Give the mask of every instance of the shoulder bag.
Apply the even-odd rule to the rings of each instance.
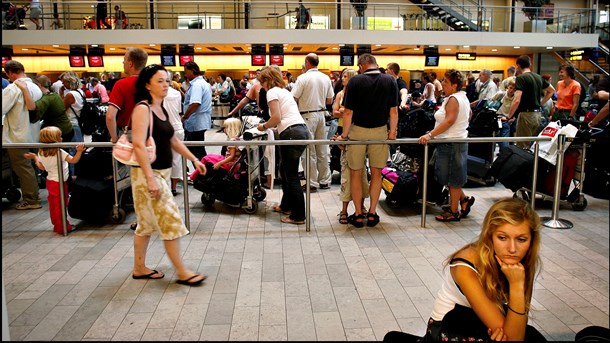
[[[128,133],[128,126],[124,128],[124,129],[122,134],[115,145],[113,146],[112,155],[118,161],[126,165],[135,166],[139,166],[136,156],[134,152],[132,142],[129,141]],[[153,115],[149,105],[145,102],[141,102],[138,104],[145,104],[149,110],[149,135],[146,142],[146,150],[150,163],[154,162],[156,158],[156,146],[152,136],[153,122]]]

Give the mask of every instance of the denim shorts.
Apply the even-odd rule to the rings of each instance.
[[[467,167],[468,143],[445,143],[437,145],[434,153],[435,155],[435,166],[434,168],[436,181],[442,185],[460,187],[464,185],[467,181]]]

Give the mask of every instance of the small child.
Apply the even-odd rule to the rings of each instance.
[[[216,171],[222,168],[228,172],[240,155],[240,149],[236,146],[227,146],[227,150],[224,156],[219,154],[210,153],[203,157],[202,162],[208,167],[208,174],[211,169]],[[229,118],[224,121],[223,126],[224,132],[229,140],[233,141],[238,140],[241,133],[242,123],[240,119],[236,118]],[[190,176],[191,180],[195,181],[199,174],[196,169]],[[213,168],[209,168],[211,164]],[[213,175],[207,175],[211,177]]]
[[[68,163],[76,164],[79,161],[85,148],[84,144],[78,144],[76,147],[76,154],[72,156],[62,149],[56,148],[40,148],[38,154],[30,153],[23,154],[25,158],[34,161],[39,169],[48,171],[46,186],[48,193],[48,201],[51,221],[53,225],[55,234],[63,234],[61,209],[60,200],[60,191],[57,160],[57,153],[60,152],[63,160],[62,167],[64,183],[63,185],[66,207],[68,204],[68,189],[67,182],[69,175]],[[57,127],[51,126],[40,129],[40,143],[57,143],[62,142],[62,131]],[[67,232],[74,230],[66,218]]]

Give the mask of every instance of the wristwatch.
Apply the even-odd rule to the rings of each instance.
[[[431,134],[431,131],[429,131],[425,134],[428,134],[431,140],[432,139],[435,137]]]

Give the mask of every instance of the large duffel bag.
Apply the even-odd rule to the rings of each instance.
[[[534,157],[533,153],[528,150],[525,150],[513,145],[509,145],[508,148],[502,150],[492,165],[489,171],[489,175],[494,177],[506,187],[510,189],[514,192],[523,187],[530,188],[531,186]]]

